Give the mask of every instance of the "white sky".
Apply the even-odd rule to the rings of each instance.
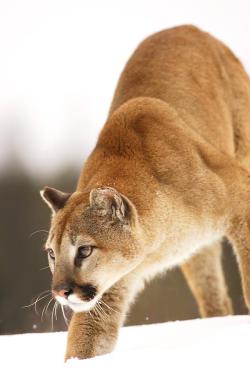
[[[234,52],[240,57],[248,71],[250,71],[250,0],[231,1],[227,0],[144,0],[124,1],[112,0],[98,1],[70,0],[0,0],[0,169],[4,164],[14,147],[18,147],[20,156],[28,168],[36,172],[47,171],[51,172],[63,164],[72,162],[79,167],[94,145],[98,134],[103,125],[118,77],[126,61],[139,42],[148,35],[159,30],[183,23],[193,23],[212,33],[229,45]]]

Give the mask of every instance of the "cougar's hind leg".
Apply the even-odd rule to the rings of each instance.
[[[217,242],[212,245],[202,248],[200,252],[194,256],[184,264],[182,266],[182,271],[193,294],[196,300],[201,316],[204,317],[220,316],[229,315],[233,313],[231,301],[227,289],[224,276],[221,259],[222,247],[221,242]]]
[[[228,237],[232,244],[237,257],[238,262],[240,271],[243,291],[244,298],[247,307],[250,311],[250,219],[246,218],[246,219],[236,225],[230,231]]]

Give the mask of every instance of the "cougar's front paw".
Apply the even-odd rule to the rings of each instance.
[[[81,360],[94,357],[95,355],[89,351],[83,352],[71,351],[67,351],[65,355],[64,361],[66,362],[67,360],[72,359],[77,359]]]

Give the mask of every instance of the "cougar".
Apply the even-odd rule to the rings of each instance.
[[[83,359],[111,352],[115,346],[120,328],[123,324],[130,305],[147,280],[159,273],[175,267],[180,266],[195,298],[202,317],[223,316],[232,313],[232,306],[225,281],[221,261],[222,240],[226,238],[231,243],[236,254],[241,275],[245,303],[250,308],[250,81],[238,58],[222,43],[212,36],[193,26],[185,25],[165,30],[148,37],[137,48],[125,66],[118,83],[106,122],[101,131],[95,147],[83,166],[76,189],[73,193],[66,193],[46,186],[40,193],[52,210],[52,221],[45,248],[48,253],[49,265],[53,275],[52,294],[59,303],[72,308],[73,314],[69,325],[68,340],[65,359],[73,357]]]

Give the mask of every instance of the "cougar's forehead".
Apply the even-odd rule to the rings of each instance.
[[[128,232],[120,230],[118,226],[113,224],[108,217],[102,215],[98,215],[96,211],[90,206],[89,195],[83,197],[83,193],[77,193],[78,195],[71,197],[63,209],[59,210],[52,219],[51,228],[47,244],[56,247],[55,251],[60,251],[60,248],[65,244],[73,246],[82,241],[83,244],[91,244],[91,245],[111,250],[117,248],[118,244],[120,249],[127,244],[127,240],[131,238]]]
[[[82,214],[88,206],[88,202],[84,203],[82,195],[78,197],[78,199],[74,199],[61,210],[57,213],[56,213],[52,219],[50,232],[48,238],[48,243],[54,243],[59,249],[62,244],[64,238],[69,238],[70,244],[75,245],[78,233],[82,232],[81,223],[82,225]]]

